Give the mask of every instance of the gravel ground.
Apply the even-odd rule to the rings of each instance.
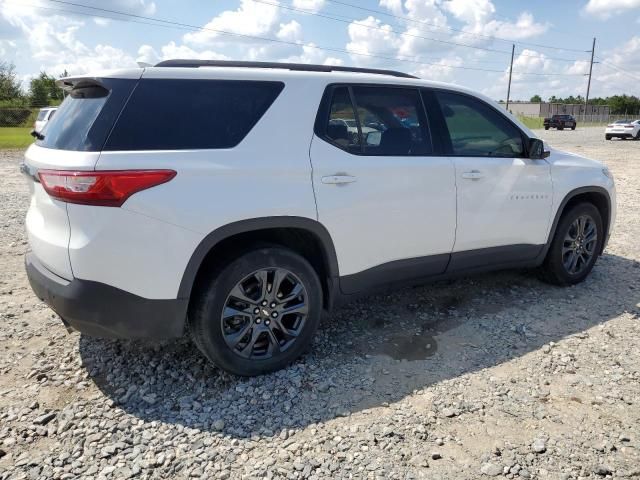
[[[27,189],[17,170],[22,152],[1,152],[0,240],[0,478],[57,479],[86,478],[382,478],[474,479],[488,476],[527,479],[640,478],[640,142],[606,142],[601,128],[580,130],[540,132],[552,145],[606,161],[617,180],[619,213],[614,235],[589,280],[574,288],[557,288],[541,283],[529,272],[503,272],[400,291],[391,295],[374,296],[343,307],[323,323],[311,353],[286,370],[258,378],[242,379],[226,375],[208,364],[187,340],[159,344],[99,340],[66,332],[56,315],[32,295],[22,266],[26,245],[23,221],[28,202]]]

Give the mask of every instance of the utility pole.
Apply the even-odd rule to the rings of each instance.
[[[590,87],[592,75],[592,71],[594,60],[594,55],[595,49],[596,39],[594,36],[593,41],[593,43],[591,53],[590,70],[589,68],[588,82],[586,95],[585,102],[585,117],[587,114],[588,103],[589,97]]]
[[[512,50],[510,68],[509,73],[508,90],[507,92],[506,107],[507,112],[509,109],[510,93],[512,77],[512,73],[514,56],[515,48],[515,44],[512,44]]]

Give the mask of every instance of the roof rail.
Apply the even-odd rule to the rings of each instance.
[[[323,72],[329,72],[333,71],[375,74],[406,78],[419,78],[406,73],[390,70],[326,65],[308,64],[268,62],[235,61],[213,60],[181,59],[174,59],[172,60],[167,60],[157,63],[154,67],[182,67],[186,68],[209,67],[225,67],[286,69],[294,71]]]

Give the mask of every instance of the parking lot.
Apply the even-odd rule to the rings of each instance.
[[[604,478],[640,478],[640,141],[605,141],[603,127],[580,127],[575,131],[539,131],[540,135],[556,147],[605,161],[615,176],[618,192],[618,218],[609,245],[585,284],[564,289],[543,284],[532,271],[502,272],[369,297],[341,308],[323,322],[311,352],[288,369],[266,376],[244,379],[226,375],[208,364],[188,339],[160,344],[101,340],[67,333],[57,316],[33,296],[22,267],[26,244],[23,221],[28,204],[27,184],[18,172],[21,151],[0,151],[0,266],[0,479],[133,478],[393,478],[466,479],[488,477],[555,479]]]

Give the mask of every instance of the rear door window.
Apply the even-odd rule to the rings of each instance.
[[[55,115],[51,117],[43,133],[44,139],[36,141],[37,145],[47,148],[77,151],[100,151],[111,128],[117,116],[134,87],[137,80],[123,79],[100,79],[80,81],[69,93],[58,109]]]
[[[368,86],[354,86],[353,91],[361,129],[364,154],[369,155],[399,156],[428,155],[433,152],[424,111],[420,94],[416,89],[407,88]]]
[[[273,103],[284,87],[283,82],[252,81],[162,79],[141,79],[118,120],[105,146],[105,150],[168,150],[233,148],[242,141]]]

